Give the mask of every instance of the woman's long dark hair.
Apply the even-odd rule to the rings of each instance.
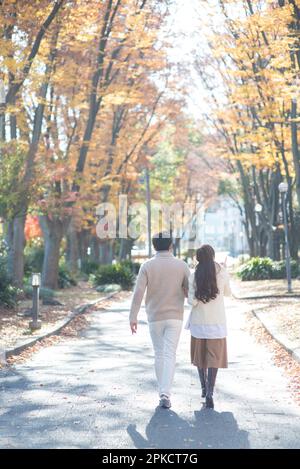
[[[215,298],[219,292],[217,285],[216,272],[216,265],[214,260],[215,256],[215,252],[213,248],[209,245],[203,245],[196,251],[196,256],[198,263],[196,267],[195,274],[195,297],[202,302],[206,303]]]

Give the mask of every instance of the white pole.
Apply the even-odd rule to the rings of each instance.
[[[6,99],[6,94],[4,82],[2,78],[0,78],[0,140],[4,140],[5,132],[4,133],[5,127],[5,115],[4,110]]]
[[[150,184],[150,180],[149,169],[145,168],[146,189],[147,209],[147,222],[148,242],[148,253],[149,259],[152,255],[151,242],[151,203]]]

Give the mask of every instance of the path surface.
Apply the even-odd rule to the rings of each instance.
[[[41,350],[25,363],[5,372],[0,372],[0,448],[277,448],[300,448],[300,410],[293,402],[287,388],[287,381],[281,370],[272,363],[271,356],[262,345],[257,345],[244,329],[244,304],[230,298],[227,302],[227,314],[230,331],[229,338],[229,370],[220,370],[215,395],[215,410],[203,409],[196,371],[189,363],[189,336],[187,331],[183,331],[178,352],[178,363],[174,386],[171,411],[158,408],[152,364],[152,354],[144,310],[141,314],[138,334],[133,337],[129,332],[127,319],[129,302],[114,303],[109,312],[97,311],[93,313],[90,326],[81,339],[72,339]]]

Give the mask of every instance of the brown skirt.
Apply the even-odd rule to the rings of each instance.
[[[203,339],[195,338],[191,335],[191,360],[192,364],[200,368],[228,368],[227,349],[227,345],[226,338],[212,339]]]

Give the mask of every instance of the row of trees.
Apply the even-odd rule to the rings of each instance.
[[[239,1],[219,0],[214,4],[206,1],[207,17],[213,19],[206,29],[202,22],[202,47],[196,51],[195,68],[207,92],[209,103],[204,109],[209,132],[207,140],[211,153],[227,160],[232,176],[223,181],[223,190],[238,202],[242,199],[245,225],[251,255],[268,255],[275,260],[280,258],[280,246],[283,241],[282,215],[278,185],[284,179],[288,184],[287,201],[291,255],[297,260],[300,240],[300,173],[299,130],[300,49],[299,45],[300,19],[300,2],[296,0],[243,0]],[[259,214],[254,211],[257,203],[263,208]]]
[[[207,205],[222,191],[233,197],[243,213],[251,255],[267,255],[278,260],[283,242],[282,219],[278,184],[285,179],[289,187],[287,199],[291,253],[297,259],[300,239],[300,160],[298,136],[299,115],[298,102],[300,54],[299,47],[300,9],[297,1],[243,0],[200,1],[199,46],[193,55],[195,69],[207,92],[202,108],[206,120],[201,129],[184,113],[186,74],[182,64],[170,64],[167,18],[173,1],[143,0],[37,0],[32,2],[5,0],[0,5],[0,210],[8,251],[8,271],[16,286],[22,286],[24,270],[24,246],[33,232],[41,234],[44,250],[42,280],[44,287],[57,288],[59,258],[63,246],[70,269],[78,269],[78,259],[84,260],[90,247],[90,256],[99,263],[110,263],[114,257],[125,258],[132,248],[133,240],[122,239],[102,241],[96,236],[96,207],[102,202],[113,202],[117,208],[119,193],[127,193],[130,202],[145,201],[145,194],[140,177],[146,167],[150,168],[152,198],[161,202],[196,202],[200,198]],[[255,214],[256,204],[261,204],[262,212]],[[205,20],[203,14],[205,4],[207,9]]]
[[[24,270],[24,249],[29,225],[36,220],[31,214],[37,214],[43,237],[44,251],[42,282],[45,287],[56,288],[61,244],[65,243],[69,265],[75,271],[78,258],[84,258],[89,245],[93,259],[109,263],[117,246],[120,256],[125,257],[132,244],[124,239],[117,244],[110,241],[100,243],[95,232],[96,221],[95,210],[99,203],[108,201],[117,203],[118,193],[127,193],[131,202],[138,197],[139,175],[149,162],[149,158],[162,140],[166,126],[173,129],[170,135],[175,136],[179,124],[176,119],[182,107],[182,93],[176,91],[175,72],[168,61],[163,26],[168,13],[168,3],[154,0],[37,0],[30,2],[19,0],[3,0],[0,5],[0,94],[1,98],[0,121],[0,170],[1,178],[0,201],[0,215],[4,223],[5,236],[8,247],[8,269],[15,286],[22,286]]]

